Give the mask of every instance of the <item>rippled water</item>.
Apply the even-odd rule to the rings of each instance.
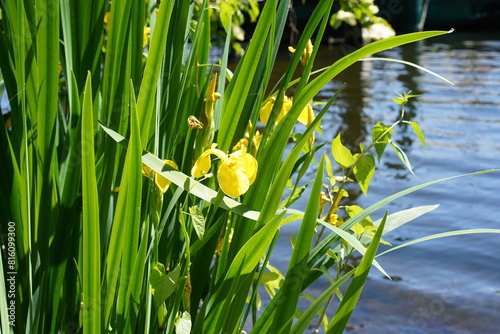
[[[392,151],[387,150],[371,184],[368,197],[360,195],[354,200],[362,206],[366,207],[398,191],[432,180],[500,167],[500,32],[455,33],[387,51],[376,56],[407,60],[425,67],[451,80],[456,85],[450,85],[431,75],[399,63],[379,61],[359,62],[328,85],[317,98],[326,100],[344,82],[348,85],[331,111],[324,119],[325,142],[331,141],[340,130],[345,144],[356,147],[360,141],[370,141],[372,126],[379,121],[389,124],[399,117],[399,108],[391,99],[398,93],[411,90],[415,94],[423,94],[407,105],[406,113],[419,123],[426,136],[427,145],[424,149],[409,127],[395,132],[395,138],[407,153],[414,169],[415,176],[408,172]],[[380,257],[379,262],[394,280],[390,281],[374,268],[357,307],[351,318],[349,331],[353,333],[498,333],[500,326],[500,234],[475,234],[434,240],[404,248]],[[441,232],[473,228],[500,229],[500,173],[491,173],[450,180],[421,190],[391,203],[387,208],[391,213],[419,205],[441,204],[438,209],[388,234],[385,239],[395,246],[414,239]],[[346,51],[338,46],[329,46],[321,50],[318,67],[330,64]],[[283,236],[278,254],[284,258],[290,253],[288,236],[298,231],[290,227],[282,232]],[[321,282],[314,288],[319,292],[326,287]],[[377,212],[371,218],[378,219],[384,212]]]

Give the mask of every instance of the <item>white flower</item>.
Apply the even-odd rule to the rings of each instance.
[[[343,21],[352,26],[355,26],[357,23],[355,15],[351,12],[347,12],[343,10],[339,10],[336,17],[337,19],[338,20]]]
[[[375,5],[371,5],[370,4],[369,9],[373,14],[377,14],[379,11],[379,7]]]
[[[375,40],[379,40],[394,36],[395,36],[395,32],[393,29],[386,25],[382,23],[377,23],[365,28],[363,28],[362,33],[363,38],[366,39]]]

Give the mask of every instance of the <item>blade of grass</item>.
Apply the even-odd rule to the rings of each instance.
[[[271,328],[271,333],[289,333],[301,290],[302,282],[305,277],[308,270],[307,263],[315,231],[317,216],[320,204],[320,193],[322,189],[324,168],[324,158],[322,158],[318,168],[311,193],[295,244],[283,285],[279,290],[283,290],[281,297],[282,300],[278,302],[278,306],[276,310]]]
[[[173,8],[175,1],[162,1],[159,9],[157,18],[151,40],[150,48],[139,93],[137,100],[137,109],[140,127],[141,141],[144,149],[147,145],[151,136],[150,129],[152,124],[156,90],[157,85],[164,53],[167,36],[170,26],[170,22]]]
[[[127,133],[129,107],[128,106],[130,90],[129,86],[132,70],[132,64],[135,63],[135,58],[142,58],[142,52],[132,55],[133,45],[133,30],[139,27],[131,27],[136,13],[132,13],[133,7],[131,0],[111,5],[107,33],[107,40],[104,46],[105,50],[104,67],[102,71],[101,88],[102,106],[99,110],[98,119],[121,133]],[[121,171],[124,155],[109,138],[99,131],[97,139],[100,144],[97,148],[98,163],[96,169],[98,180],[100,204],[100,218],[103,223],[101,227],[101,242],[104,250],[108,248],[109,233],[111,226],[110,214],[113,210],[112,193],[111,189],[115,188],[119,181],[118,176]]]
[[[344,275],[323,292],[319,297],[315,299],[313,303],[300,317],[291,329],[290,334],[300,334],[305,333],[306,330],[310,325],[314,318],[333,293],[343,285],[356,271],[353,269]]]
[[[406,61],[397,59],[386,58],[380,57],[369,57],[371,58],[365,58],[360,60],[363,61],[374,61],[378,60],[385,61],[401,63],[410,66],[414,67],[420,70],[428,73],[442,80],[451,85],[455,84],[442,76],[428,69],[411,62]]]
[[[116,209],[124,209],[125,213],[123,221],[119,224],[121,237],[118,242],[128,246],[123,248],[123,253],[120,268],[120,276],[127,279],[121,279],[118,299],[117,312],[119,317],[128,318],[129,307],[130,299],[129,295],[131,291],[129,285],[131,281],[143,279],[141,277],[137,277],[133,270],[135,260],[139,244],[141,195],[142,181],[141,172],[142,168],[141,157],[141,145],[135,99],[134,94],[130,94],[130,124],[131,134],[125,162],[127,173],[122,174],[122,185],[126,188],[125,199],[125,207]],[[133,92],[133,85],[131,81],[130,85],[131,92]]]
[[[29,52],[36,53],[36,70],[37,94],[36,109],[37,125],[36,148],[37,152],[36,159],[37,170],[35,191],[36,195],[36,206],[38,210],[35,216],[35,235],[43,269],[48,274],[43,287],[42,298],[44,306],[51,309],[53,314],[58,314],[62,289],[51,290],[50,286],[53,281],[50,277],[52,276],[51,267],[52,262],[50,246],[56,226],[58,210],[58,178],[55,169],[57,162],[56,143],[59,82],[58,80],[59,40],[59,0],[54,0],[35,2],[36,28],[36,42],[34,50]],[[49,330],[51,325],[54,321],[50,319],[42,318],[41,327],[45,330]]]
[[[440,206],[438,205],[433,205],[421,206],[413,208],[400,211],[395,213],[388,216],[383,233],[383,235],[421,216],[438,208]],[[373,226],[379,226],[381,219],[373,222]]]
[[[385,206],[391,202],[403,196],[410,194],[427,186],[461,177],[476,175],[493,172],[499,172],[500,168],[495,170],[491,170],[465,174],[455,176],[432,181],[421,184],[404,190],[390,196],[372,205],[350,219],[340,226],[341,230],[348,231],[353,226],[360,222],[374,212]],[[319,260],[331,246],[340,240],[340,236],[336,233],[332,233],[323,240],[315,247],[311,253],[311,262],[315,262]],[[304,289],[315,281],[320,275],[317,271],[313,271],[309,273],[308,277],[305,281]],[[327,262],[332,264],[335,262],[327,260]]]
[[[430,240],[441,238],[454,236],[474,234],[483,233],[491,233],[496,234],[500,233],[500,229],[468,229],[464,230],[459,230],[435,234],[414,240],[405,243],[391,248],[377,255],[377,257],[384,255],[388,253],[411,245]]]
[[[120,188],[111,230],[109,244],[106,259],[106,270],[104,282],[104,287],[107,291],[104,302],[104,311],[103,315],[104,323],[107,324],[111,315],[113,305],[117,306],[115,311],[122,313],[124,309],[126,300],[122,300],[119,306],[115,304],[118,297],[116,294],[117,284],[120,274],[121,266],[125,245],[127,245],[134,250],[131,241],[133,230],[129,230],[136,225],[137,196],[141,194],[140,188],[141,176],[136,174],[138,161],[140,161],[140,156],[141,148],[136,145],[140,144],[140,137],[138,137],[138,129],[134,129],[132,142],[127,153],[120,184]],[[130,95],[131,105],[131,137],[132,135],[132,124],[134,121],[135,100],[133,94]],[[126,286],[120,286],[119,294],[123,295],[126,291]],[[128,259],[126,264],[124,264],[125,270],[129,269],[130,259]],[[139,157],[136,156],[137,150],[139,151]],[[135,190],[135,194],[130,192]],[[130,282],[127,278],[125,282]]]
[[[99,333],[101,329],[100,275],[101,269],[99,228],[99,209],[97,185],[95,170],[94,145],[94,119],[92,102],[91,76],[89,72],[87,79],[83,97],[82,120],[82,193],[83,215],[82,223],[83,249],[83,333]]]
[[[345,224],[341,225],[341,228],[346,231],[356,224],[360,222],[364,219],[370,215],[375,211],[385,206],[394,200],[398,198],[412,193],[425,187],[438,183],[462,177],[476,175],[494,172],[499,172],[500,169],[493,169],[495,170],[490,170],[471,173],[458,175],[450,177],[440,179],[428,182],[409,188],[387,197],[384,199],[372,205],[364,210],[360,213],[348,220]]]
[[[320,91],[325,85],[352,64],[363,58],[372,54],[405,44],[428,38],[445,34],[449,32],[443,31],[432,31],[428,32],[421,32],[392,37],[379,41],[371,43],[338,60],[322,73],[320,74],[306,86],[299,93],[294,96],[294,101],[292,107],[282,120],[281,120],[273,133],[273,136],[282,136],[289,133],[295,124],[297,119],[304,108]],[[288,81],[284,80],[283,85],[286,85]],[[274,143],[271,147],[275,147]]]
[[[209,305],[209,311],[204,322],[204,328],[214,333],[218,333],[223,326],[227,319],[222,315],[230,311],[231,298],[228,298],[228,293],[235,285],[235,280],[240,280],[253,271],[265,253],[275,234],[285,213],[283,212],[275,217],[252,237],[248,241],[239,251],[230,266],[224,278],[216,289],[213,295],[207,302]]]
[[[228,29],[222,55],[221,65],[219,73],[217,87],[226,87],[226,77],[229,53],[231,46],[231,40],[232,28],[231,26],[232,22],[232,18],[230,18],[229,23]],[[221,99],[217,100],[215,105],[214,114],[215,130],[217,131],[219,128],[222,110],[222,102],[224,99],[225,89],[220,89]]]
[[[327,330],[327,334],[340,334],[344,332],[350,316],[356,305],[366,281],[373,261],[377,251],[385,224],[387,213],[386,213],[378,229],[374,236],[372,241],[355,272],[352,280],[340,304],[338,309]]]
[[[175,153],[175,147],[177,143],[182,142],[188,130],[187,126],[180,127],[179,124],[185,123],[193,110],[200,110],[194,107],[199,97],[197,90],[194,86],[200,81],[200,86],[205,78],[205,72],[197,77],[199,68],[195,56],[199,48],[201,30],[204,26],[203,22],[198,23],[195,35],[189,47],[189,53],[186,61],[186,55],[189,27],[189,15],[193,8],[194,3],[186,1],[176,1],[172,10],[172,20],[169,29],[166,42],[170,49],[165,53],[158,86],[159,102],[157,108],[159,122],[159,130],[162,135],[163,145],[156,146],[154,152],[159,155],[173,157]]]
[[[131,280],[129,286],[129,292],[126,294],[130,296],[129,301],[135,312],[135,316],[130,317],[136,319],[141,305],[141,296],[145,273],[150,273],[146,270],[145,263],[147,263],[147,248],[149,245],[148,241],[149,233],[149,224],[145,224],[144,229],[142,233],[140,245],[135,258],[134,267],[132,271],[136,278]],[[147,274],[146,281],[149,281],[149,274]],[[145,292],[148,293],[149,291]]]
[[[56,133],[55,129],[58,106],[58,79],[59,21],[57,18],[59,14],[59,4],[57,0],[50,0],[36,3],[37,25],[37,43],[36,47],[37,57],[37,64],[39,84],[37,109],[38,115],[38,127],[37,146],[39,154],[38,159],[39,168],[38,179],[41,184],[37,187],[38,193],[38,205],[39,209],[37,217],[38,222],[50,222],[55,220],[51,218],[53,205],[52,201],[55,184],[51,172],[52,161],[55,151],[55,141]],[[44,225],[43,228],[39,225],[37,231],[43,235],[42,240],[48,243],[49,234],[51,229]]]
[[[219,146],[224,151],[229,151],[230,146],[236,131],[237,123],[233,120],[239,120],[245,104],[242,100],[242,96],[247,98],[252,82],[249,78],[254,78],[256,69],[259,63],[257,60],[260,59],[263,52],[264,46],[272,24],[276,20],[272,18],[276,15],[275,8],[276,10],[277,0],[271,0],[266,2],[255,30],[244,57],[240,62],[233,78],[229,84],[225,93],[226,97],[223,103],[223,111],[224,117],[221,118],[218,139]]]

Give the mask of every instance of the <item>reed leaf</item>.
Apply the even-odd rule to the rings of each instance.
[[[120,283],[117,308],[118,317],[127,319],[129,310],[130,296],[131,292],[129,286],[132,281],[141,280],[143,276],[133,271],[134,264],[136,260],[141,225],[140,220],[141,194],[142,182],[141,171],[142,167],[141,158],[141,144],[135,97],[131,93],[130,106],[130,127],[131,131],[130,142],[125,160],[125,166],[120,187],[120,191],[125,191],[121,195],[125,200],[122,207],[117,206],[117,210],[124,210],[124,215],[121,222],[115,220],[112,228],[118,230],[117,234],[112,235],[112,237],[118,237],[117,243],[122,244],[123,250],[120,266]],[[133,85],[131,82],[131,91],[133,91]],[[118,274],[118,271],[112,274]],[[125,245],[129,247],[123,247]]]
[[[101,331],[101,310],[100,277],[101,269],[99,223],[99,206],[97,184],[95,170],[94,145],[94,118],[92,102],[91,76],[89,72],[87,79],[83,96],[82,119],[82,153],[84,158],[82,161],[82,192],[83,214],[82,224],[83,258],[82,276],[83,286],[83,327],[84,333],[97,333]]]
[[[391,248],[377,255],[376,257],[384,255],[388,253],[408,246],[422,242],[440,238],[456,236],[463,235],[475,234],[484,233],[491,234],[496,234],[500,233],[500,229],[467,229],[463,230],[459,230],[440,233],[431,235],[414,240],[405,243]]]
[[[324,169],[324,159],[322,159],[319,165],[304,216],[297,237],[284,282],[280,290],[283,290],[274,317],[273,323],[271,327],[271,332],[276,333],[288,333],[290,330],[297,303],[301,292],[300,288],[308,270],[307,263],[315,232],[317,212],[319,208],[320,202]]]
[[[372,263],[377,251],[381,238],[387,216],[387,213],[386,213],[379,226],[374,236],[372,241],[355,272],[352,280],[344,295],[336,313],[331,322],[326,333],[329,334],[338,334],[343,333],[351,314],[353,311],[357,303],[369,273]]]
[[[248,241],[239,251],[237,255],[232,262],[224,278],[209,301],[210,305],[210,310],[206,316],[204,323],[204,332],[217,333],[222,329],[224,325],[229,319],[221,315],[230,311],[232,302],[232,298],[228,298],[228,292],[235,289],[244,277],[251,273],[255,268],[269,245],[279,227],[284,214],[284,212],[275,217],[252,237]]]

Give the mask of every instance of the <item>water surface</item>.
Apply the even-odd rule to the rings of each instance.
[[[359,62],[330,83],[317,98],[323,100],[329,98],[344,81],[348,85],[323,122],[325,136],[317,140],[330,142],[340,130],[344,143],[352,148],[370,140],[372,126],[379,121],[388,124],[398,119],[400,107],[391,100],[397,93],[409,91],[421,95],[406,106],[407,115],[419,123],[425,134],[427,147],[423,148],[418,139],[409,127],[396,130],[394,139],[407,152],[416,175],[409,172],[389,148],[384,155],[369,189],[369,197],[357,194],[353,197],[359,205],[366,207],[394,193],[418,184],[437,179],[500,167],[500,32],[454,33],[386,51],[376,56],[407,60],[425,67],[451,80],[456,85],[450,85],[431,75],[399,63],[378,61]],[[500,326],[500,234],[475,234],[434,240],[415,245],[385,255],[378,260],[386,271],[396,279],[390,281],[374,268],[357,307],[351,319],[349,331],[353,333],[498,333]],[[425,236],[446,231],[477,228],[500,229],[500,173],[491,173],[450,180],[424,189],[391,203],[387,208],[391,213],[421,205],[441,204],[438,209],[386,235],[385,239],[394,246]],[[320,51],[318,67],[330,64],[348,50],[343,46],[326,46]],[[281,243],[277,252],[277,258],[287,259],[290,252],[289,236],[297,231],[298,225],[283,228]],[[318,283],[314,288],[318,294],[329,284],[326,280]],[[377,220],[384,212],[378,212],[371,217]]]

